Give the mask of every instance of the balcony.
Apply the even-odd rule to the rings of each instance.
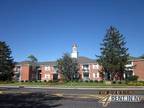
[[[20,71],[16,71],[13,73],[17,74],[20,74]]]
[[[126,69],[124,70],[129,71],[133,71],[133,68],[131,67],[126,67]]]
[[[133,67],[133,64],[129,64],[125,65],[126,68],[131,67]]]
[[[57,66],[53,66],[53,73],[56,74],[58,73],[58,70]]]

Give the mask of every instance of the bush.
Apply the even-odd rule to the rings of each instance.
[[[39,80],[37,81],[40,83],[43,81]]]
[[[127,78],[127,81],[137,81],[138,80],[138,76],[134,75],[135,76],[131,76]]]
[[[24,82],[24,80],[21,80],[21,82]]]
[[[33,82],[31,79],[29,82]]]
[[[90,82],[93,82],[93,80],[90,80]]]
[[[98,83],[98,80],[94,80],[95,83]]]
[[[47,82],[51,83],[54,81],[50,80]]]
[[[116,81],[112,81],[112,84],[116,84]]]
[[[122,84],[122,82],[120,81],[118,81],[118,84]]]
[[[90,81],[86,80],[84,81],[88,83]]]
[[[28,82],[28,80],[25,80],[25,82]]]
[[[44,82],[47,82],[47,80],[44,80]]]
[[[16,81],[9,81],[12,83],[18,82]]]
[[[65,83],[71,82],[68,80],[64,80]]]
[[[36,79],[35,82],[38,82]]]

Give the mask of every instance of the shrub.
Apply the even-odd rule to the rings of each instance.
[[[112,81],[112,84],[116,84],[116,81]]]
[[[36,79],[35,82],[38,82]]]
[[[90,80],[90,82],[93,82],[93,80]]]
[[[50,80],[47,82],[51,83],[54,81]]]
[[[131,76],[126,79],[129,81],[137,81],[138,80],[138,76],[134,75],[135,76]]]
[[[25,82],[28,82],[28,80],[25,80]]]
[[[122,84],[122,82],[120,81],[118,81],[118,84]]]
[[[65,83],[71,82],[68,80],[64,80]]]
[[[85,82],[90,82],[87,80],[85,80]]]
[[[21,80],[21,82],[24,82],[24,80]]]
[[[95,83],[98,83],[98,80],[94,80]]]
[[[33,82],[31,79],[29,82]]]
[[[47,80],[44,80],[44,82],[47,82]]]
[[[9,81],[12,83],[18,82],[16,81]]]

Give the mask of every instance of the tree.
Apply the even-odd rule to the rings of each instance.
[[[137,58],[141,59],[144,59],[144,54],[143,54],[139,57]]]
[[[30,55],[26,58],[29,58],[31,62],[32,74],[32,80],[38,80],[38,73],[39,75],[38,70],[38,65],[37,64],[38,60],[35,56],[31,54],[32,55]]]
[[[38,61],[36,57],[35,56],[31,54],[31,56],[30,54],[27,58],[31,59],[29,60],[35,63]]]
[[[7,44],[5,42],[1,41],[0,42],[0,79],[1,81],[12,80],[14,74],[13,70],[15,65],[14,61],[11,55],[11,50]]]
[[[129,55],[127,51],[128,51],[128,48],[125,47],[126,41],[125,43],[125,38],[123,36],[116,28],[111,26],[107,31],[107,32],[103,40],[103,43],[101,45],[101,49],[100,47],[101,52],[101,56],[97,56],[98,58],[98,60],[97,60],[99,64],[101,64],[103,68],[103,73],[104,71],[107,80],[118,80],[116,79],[122,80],[123,78],[123,74],[125,70],[125,66],[127,63]]]
[[[65,80],[74,80],[79,78],[79,72],[78,74],[79,67],[77,61],[77,59],[75,59],[71,58],[69,54],[63,54],[65,55],[61,58],[57,60],[57,66],[58,64],[59,73],[60,71],[63,76]]]

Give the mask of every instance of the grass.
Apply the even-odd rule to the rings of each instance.
[[[94,88],[99,87],[121,87],[136,86],[143,86],[142,84],[140,85],[136,85],[134,81],[134,86],[131,81],[130,84],[130,85],[124,82],[124,81],[120,84],[117,82],[113,84],[109,84],[111,85],[104,83],[106,82],[77,82],[79,81],[75,82],[77,81],[70,82],[72,81],[60,83],[61,82],[50,82],[52,81],[48,82],[44,82],[36,81],[38,82],[33,81],[31,82],[0,82],[0,86],[23,86],[38,87],[77,87],[75,88],[80,87]]]

